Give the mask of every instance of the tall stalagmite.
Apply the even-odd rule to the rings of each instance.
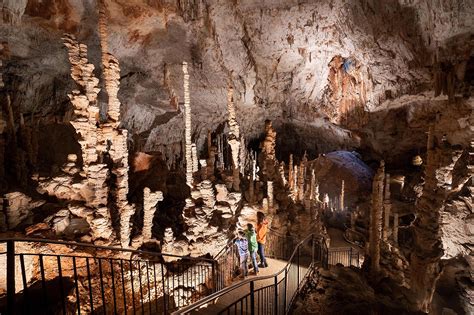
[[[142,237],[142,241],[145,242],[149,241],[152,237],[153,218],[157,208],[157,203],[163,200],[163,195],[161,191],[152,192],[147,186],[144,190],[144,209],[143,224]]]
[[[384,197],[383,210],[384,208],[383,218],[384,224],[383,228],[382,237],[384,241],[387,241],[388,237],[390,233],[390,221],[391,211],[390,190],[390,174],[387,173],[385,177]]]
[[[184,109],[185,131],[185,150],[186,172],[186,182],[189,187],[193,187],[193,164],[192,151],[191,128],[192,127],[191,120],[191,109],[190,102],[189,81],[188,66],[186,62],[183,62],[182,67],[183,72],[184,76]]]
[[[384,177],[384,161],[381,161],[378,169],[373,179],[372,192],[372,202],[370,216],[369,248],[369,252],[371,260],[371,269],[373,273],[378,273],[380,266],[380,247],[382,227],[382,217],[383,199]]]
[[[232,160],[233,164],[232,166],[233,172],[233,187],[235,191],[240,191],[240,164],[239,160],[240,156],[240,129],[236,119],[235,107],[234,103],[233,94],[233,90],[230,86],[228,89],[227,100],[228,120],[229,130],[228,143],[231,149]]]

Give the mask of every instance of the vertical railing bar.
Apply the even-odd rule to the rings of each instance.
[[[13,240],[9,240],[5,243],[7,243],[7,264],[6,268],[7,290],[7,310],[8,314],[15,314],[15,296],[16,292],[15,283],[15,244]]]
[[[149,306],[150,315],[152,314],[152,308],[151,291],[149,275],[149,262],[147,261],[145,261],[146,265],[147,279],[148,297],[149,298],[148,302]]]
[[[102,263],[102,258],[98,258],[99,274],[100,279],[101,295],[102,301],[103,313],[106,314],[106,310],[105,293],[103,280]]]
[[[167,314],[167,305],[166,300],[167,296],[165,286],[164,268],[163,262],[160,264],[161,268],[161,273],[162,277],[161,281],[163,289],[163,310],[165,315]]]
[[[112,289],[113,297],[114,313],[117,314],[116,296],[115,287],[115,278],[113,264],[113,260],[111,259],[109,260],[111,271],[111,275]]]
[[[155,297],[155,304],[156,312],[158,312],[158,291],[156,283],[157,282],[156,271],[156,265],[155,261],[153,261],[153,265],[154,281]]]
[[[22,254],[19,255],[20,259],[21,268],[22,276],[23,287],[24,305],[24,309],[23,309],[25,313],[29,313],[31,310],[29,306],[30,305],[29,300],[28,288],[26,276],[26,272],[24,260],[24,255]],[[64,303],[64,300],[62,300],[62,303]]]
[[[123,263],[123,259],[118,260],[120,261],[121,278],[122,284],[122,291],[124,310],[124,314],[126,315],[127,313],[127,305],[126,296],[125,281]]]
[[[46,283],[44,267],[43,256],[42,254],[39,254],[40,266],[41,279],[43,295],[43,303],[45,307],[43,308],[46,310],[48,310],[48,301],[46,287]]]
[[[143,289],[141,275],[141,271],[140,260],[137,260],[138,267],[139,279],[140,292],[141,306],[141,311],[143,314],[144,310],[144,306]]]
[[[129,262],[130,266],[131,284],[132,301],[133,311],[134,315],[136,314],[135,297],[134,285],[133,274],[133,267],[132,260],[131,258]]]
[[[254,281],[251,281],[250,284],[250,301],[251,315],[255,315],[255,306],[254,285]]]
[[[74,279],[76,295],[77,309],[78,315],[80,315],[80,300],[78,283],[77,268],[76,261],[76,257],[74,256],[72,257],[73,261],[73,265]]]
[[[87,273],[89,288],[89,297],[90,301],[91,313],[92,315],[94,313],[93,298],[93,293],[90,268],[89,258],[87,256],[86,261],[86,265]]]

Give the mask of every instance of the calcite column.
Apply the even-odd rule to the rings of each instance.
[[[297,179],[297,188],[298,186],[297,193],[297,200],[301,202],[303,201],[304,197],[304,189],[305,179],[304,174],[305,176],[305,165],[303,161],[300,163]]]
[[[71,123],[80,137],[79,142],[81,147],[83,163],[83,172],[81,173],[86,179],[84,191],[88,192],[85,196],[86,206],[90,208],[87,212],[86,218],[91,227],[92,233],[94,240],[99,238],[110,241],[110,236],[113,231],[110,214],[106,206],[109,192],[106,182],[108,175],[108,170],[107,165],[100,162],[99,155],[103,146],[100,142],[98,127],[99,109],[97,103],[97,98],[99,90],[98,85],[99,80],[93,74],[94,66],[88,62],[87,55],[87,46],[77,42],[74,36],[70,35],[64,35],[64,44],[68,49],[68,54],[71,65],[71,76],[80,88],[74,90],[68,95],[74,108],[74,118]],[[86,212],[78,210],[77,213],[84,213]]]
[[[265,123],[265,129],[266,135],[264,140],[263,145],[262,151],[265,157],[265,159],[274,160],[276,159],[275,153],[275,149],[276,133],[272,126],[272,124],[271,120],[266,120]]]
[[[283,186],[284,187],[286,186],[287,182],[285,175],[285,163],[282,161],[279,166],[280,179]]]
[[[315,194],[315,181],[316,183],[315,176],[315,172],[313,168],[311,171],[310,187],[309,196],[309,197],[310,200],[314,200]]]
[[[149,241],[152,237],[153,218],[157,208],[157,203],[163,200],[163,195],[161,191],[152,192],[147,186],[144,190],[144,212],[142,236],[142,241],[145,242]]]
[[[398,245],[398,241],[399,223],[399,217],[398,212],[394,212],[393,215],[393,240],[394,244]]]
[[[294,187],[294,182],[293,165],[293,154],[290,154],[289,161],[289,166],[288,171],[289,175],[288,177],[289,187],[290,191],[292,191]]]
[[[197,155],[197,148],[195,144],[193,143],[191,147],[192,159],[192,167],[193,173],[197,172],[199,169],[199,163]]]
[[[184,109],[185,131],[185,150],[186,172],[186,184],[192,188],[193,184],[193,166],[192,147],[191,130],[192,126],[191,121],[191,109],[190,102],[189,81],[188,66],[186,62],[183,62],[182,66],[182,70],[184,75]]]
[[[384,161],[381,161],[378,169],[373,179],[372,192],[372,206],[370,216],[369,246],[369,252],[371,259],[371,269],[373,273],[378,273],[380,269],[380,247],[382,227],[382,217],[383,199],[384,177]]]
[[[390,233],[390,219],[391,211],[390,190],[390,174],[386,174],[385,179],[384,198],[384,202],[383,206],[384,212],[383,216],[384,218],[384,225],[383,230],[382,237],[384,241],[387,241]]]
[[[339,205],[340,211],[344,211],[344,199],[345,195],[344,195],[345,193],[344,188],[345,190],[344,184],[344,180],[342,180],[341,185],[341,189],[339,201]]]
[[[274,206],[273,186],[273,182],[271,181],[267,181],[267,190],[268,206],[271,212],[273,210]]]
[[[233,89],[229,86],[227,97],[228,121],[229,126],[229,130],[228,143],[231,149],[232,160],[233,178],[233,187],[235,191],[240,191],[240,166],[239,162],[240,152],[240,129],[238,124],[236,120],[236,116],[234,103],[233,96]]]
[[[240,172],[242,176],[244,176],[246,171],[247,159],[248,154],[246,148],[245,139],[241,134],[240,141]]]
[[[293,200],[297,200],[298,194],[298,166],[296,165],[294,165],[293,170],[293,188],[292,192]]]

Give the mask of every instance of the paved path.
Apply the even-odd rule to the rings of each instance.
[[[222,296],[215,301],[215,304],[202,308],[194,314],[204,314],[213,315],[224,309],[233,303],[246,295],[250,293],[250,284],[248,283]],[[265,268],[261,268],[258,277],[263,276],[274,274],[281,270],[286,266],[287,262],[285,261],[267,258],[267,260],[269,267]],[[274,278],[273,278],[263,280],[255,282],[255,289],[270,285],[274,283]],[[234,285],[238,283],[244,281],[236,279],[231,285]],[[282,280],[284,275],[283,274],[278,277],[278,281]],[[257,276],[250,276],[245,279],[251,279]],[[239,307],[237,313],[241,314],[241,309]],[[245,310],[242,313],[247,314]],[[234,309],[232,309],[232,313],[234,313]],[[255,303],[258,303],[257,298]]]
[[[352,252],[353,256],[351,258],[352,264],[357,266],[357,253],[359,253],[359,257],[362,258],[363,254],[362,250],[358,247],[346,241],[343,236],[343,231],[335,228],[328,228],[328,233],[330,237],[330,246],[329,250],[330,252],[329,263],[333,265],[339,263],[345,266],[349,266],[349,253],[343,249],[352,248]]]

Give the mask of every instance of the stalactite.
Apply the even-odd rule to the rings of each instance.
[[[186,62],[183,62],[182,66],[182,70],[184,75],[184,109],[185,131],[185,143],[186,177],[186,182],[189,187],[193,187],[193,166],[192,149],[191,130],[192,126],[191,121],[191,109],[190,102],[189,81],[188,66]]]
[[[384,214],[383,212],[384,224],[382,235],[382,239],[387,242],[390,231],[390,219],[391,211],[390,190],[390,174],[387,173],[385,177],[384,199],[383,206]]]
[[[384,176],[384,161],[381,161],[378,169],[373,179],[372,192],[372,201],[370,219],[369,247],[369,251],[371,259],[371,269],[374,274],[378,273],[380,269],[380,246],[382,227],[382,216],[383,198]]]

